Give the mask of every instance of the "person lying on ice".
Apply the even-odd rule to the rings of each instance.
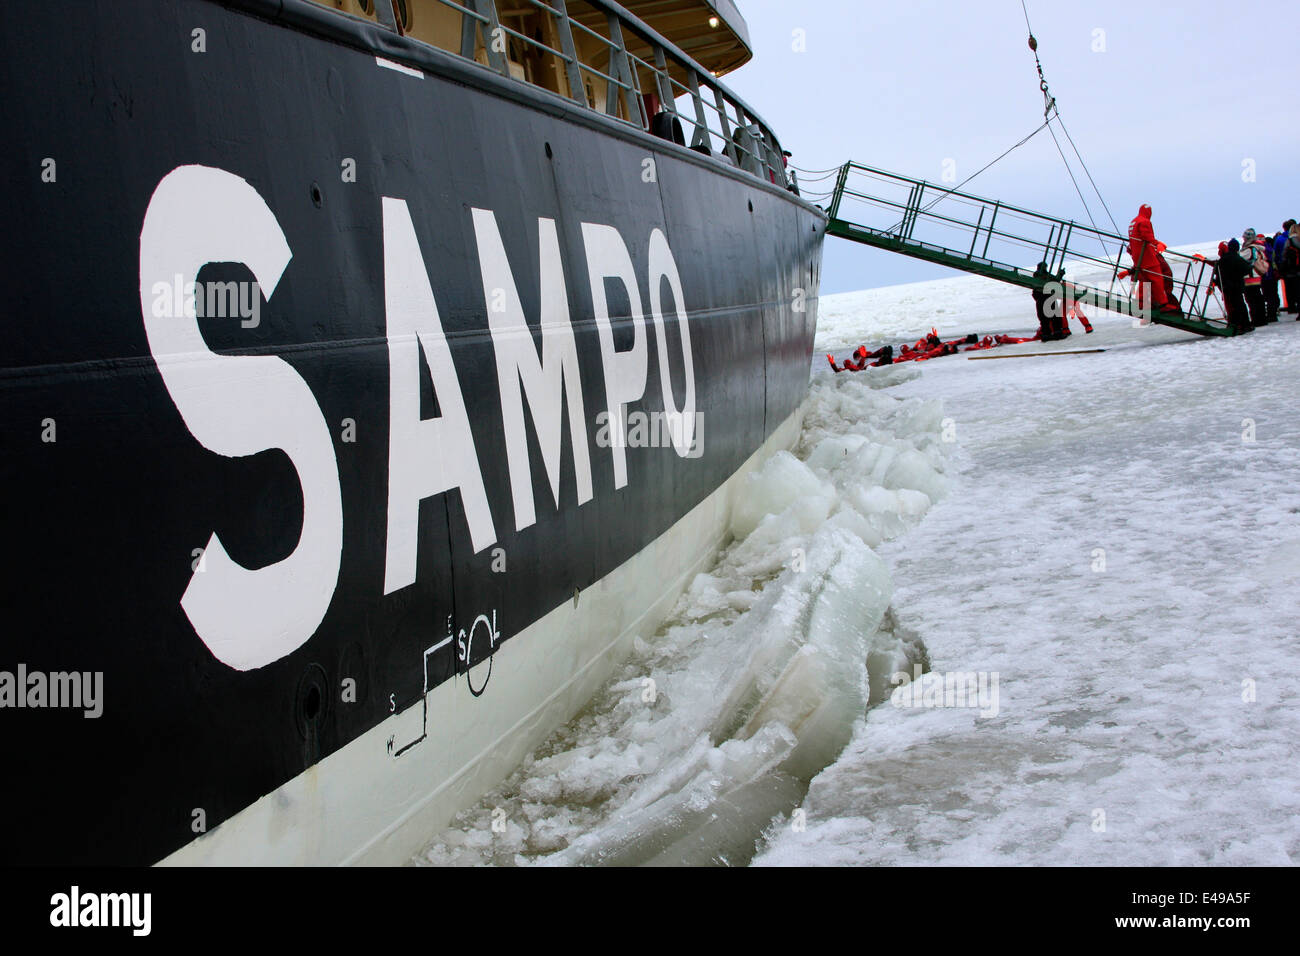
[[[1003,334],[993,336],[995,344],[1000,345],[1020,344],[1037,341],[1040,341],[1041,333],[1041,329],[1032,336],[1028,337],[1015,337]]]
[[[851,358],[845,360],[842,368],[836,364],[833,355],[827,353],[827,359],[833,370],[837,373],[841,371],[860,371],[868,367],[868,359],[875,359],[870,363],[870,367],[880,367],[891,364],[893,360],[893,347],[887,345],[873,352],[868,352],[865,346],[859,346],[854,352]]]
[[[919,339],[911,346],[910,350],[918,352],[927,352],[943,344],[937,333],[936,329],[932,328],[928,334]]]
[[[826,357],[834,372],[838,373],[842,371],[861,371],[865,366],[865,361],[857,360],[860,353],[865,352],[865,346],[860,346],[853,353],[851,357],[845,359],[843,363],[842,367],[837,365],[832,354],[828,353]]]
[[[970,341],[970,336],[950,342],[944,342],[939,339],[936,331],[932,329],[931,333],[924,339],[918,342],[918,348],[910,350],[904,345],[903,350],[904,355],[895,361],[922,361],[958,353],[960,345]]]
[[[926,353],[937,351],[941,354],[952,354],[962,345],[975,343],[978,339],[977,335],[972,333],[957,339],[944,342],[937,333],[937,328],[932,328],[926,336],[915,343],[912,349]],[[949,351],[944,351],[945,347]]]
[[[1152,210],[1151,205],[1143,204],[1129,226],[1129,251],[1134,263],[1132,273],[1136,287],[1139,308],[1149,308],[1152,303],[1157,311],[1177,313],[1181,311],[1172,295],[1172,271],[1162,255],[1166,246],[1156,240],[1151,222]],[[1148,292],[1151,302],[1146,301]]]

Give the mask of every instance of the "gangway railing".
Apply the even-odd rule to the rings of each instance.
[[[834,187],[824,196],[829,217],[828,234],[1030,289],[1042,289],[1055,282],[1067,303],[1079,303],[1208,335],[1234,335],[1211,288],[1214,264],[1206,259],[1156,248],[1168,271],[1124,266],[1130,243],[1126,237],[1068,220],[849,161],[836,171]],[[1163,311],[1153,305],[1152,287],[1158,282],[1178,311]],[[1138,250],[1140,259],[1146,256],[1146,241]],[[1046,273],[1037,268],[1039,262],[1046,263]]]

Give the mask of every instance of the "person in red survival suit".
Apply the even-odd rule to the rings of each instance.
[[[1181,311],[1171,297],[1172,272],[1161,253],[1166,246],[1156,241],[1151,221],[1152,207],[1144,203],[1129,226],[1129,251],[1134,263],[1133,277],[1137,287],[1138,307],[1146,308],[1145,295],[1148,282],[1151,296],[1156,310],[1164,312],[1176,312]]]
[[[865,346],[860,346],[853,352],[852,356],[844,361],[842,368],[836,365],[833,355],[827,354],[827,360],[835,372],[846,371],[860,371],[868,367],[880,367],[891,364],[893,360],[893,347],[887,345],[873,352],[868,352]]]
[[[893,355],[893,346],[886,345],[867,356],[876,359],[871,363],[871,367],[881,367],[892,364],[894,360]]]
[[[838,373],[842,371],[861,371],[865,366],[865,361],[860,360],[854,361],[859,358],[859,353],[865,353],[865,347],[861,346],[854,352],[851,357],[845,359],[842,367],[837,365],[832,354],[827,354],[827,359],[834,372]]]
[[[1086,334],[1091,333],[1093,329],[1089,321],[1077,304],[1072,302],[1068,307],[1064,318],[1067,332],[1068,334],[1068,319],[1077,319],[1083,326]]]
[[[936,332],[933,329],[931,334],[925,341],[925,348],[914,354],[915,361],[923,361],[957,353],[959,342],[964,342],[964,339],[946,343],[939,340]]]
[[[911,350],[924,353],[932,350],[942,344],[936,329],[932,328],[928,334],[919,339],[912,345]]]

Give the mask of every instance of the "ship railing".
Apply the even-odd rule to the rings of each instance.
[[[778,140],[760,117],[702,66],[616,2],[602,0],[441,0],[378,0],[365,18],[411,38],[480,64],[501,75],[558,93],[579,105],[704,154],[782,187],[793,188]],[[418,23],[430,7],[440,6],[460,15],[460,35],[433,41],[404,29],[414,12]],[[549,29],[532,34],[505,21],[541,13]],[[527,71],[518,53],[526,51],[533,61]],[[323,7],[336,9],[328,0],[314,0]],[[690,129],[689,144],[684,129]]]
[[[641,109],[627,108],[628,116],[634,116],[641,128],[708,155],[725,157],[724,161],[751,174],[782,185],[789,185],[781,152],[773,133],[753,112],[693,60],[676,50],[656,33],[614,4],[606,8],[609,37],[597,33],[572,16],[564,0],[525,0],[535,8],[542,9],[557,17],[560,31],[564,35],[563,21],[608,47],[609,63],[619,65],[607,75],[579,62],[579,66],[611,83],[609,98],[611,105],[615,88],[634,96]],[[629,32],[646,50],[650,58],[638,55],[627,43]],[[678,128],[683,123],[692,129],[689,145]],[[686,82],[675,78],[672,67],[677,67]],[[646,107],[648,102],[659,108],[652,114]],[[617,115],[609,104],[604,112]],[[600,5],[600,0],[590,0],[589,6]]]
[[[607,37],[568,15],[565,0],[520,0],[523,4],[552,18],[561,49],[514,28],[499,17],[498,9],[492,0],[424,0],[458,12],[462,18],[460,46],[455,52],[461,57],[479,62],[480,55],[490,69],[517,80],[516,70],[522,70],[521,64],[506,54],[510,40],[544,59],[549,58],[564,65],[567,93],[572,100],[643,128],[648,126],[635,84],[628,68],[618,20],[611,15],[607,21],[611,36]],[[574,30],[604,46],[608,72],[580,58],[574,38]],[[601,81],[608,91],[603,107],[587,99],[584,74]],[[519,10],[511,10],[506,16],[520,16]],[[626,114],[620,115],[620,100]]]
[[[712,99],[703,95],[698,74],[687,71],[685,84],[673,77],[662,57],[662,52],[657,49],[656,63],[652,64],[635,57],[636,62],[654,75],[660,85],[659,100],[678,122],[691,126],[690,148],[713,156],[715,148],[731,164],[761,178],[784,185],[790,184],[780,149],[771,131],[744,107],[729,99],[718,85],[706,82],[703,87],[712,93]]]

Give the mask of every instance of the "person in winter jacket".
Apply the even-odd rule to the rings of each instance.
[[[1137,290],[1139,308],[1154,307],[1158,312],[1180,312],[1179,307],[1169,294],[1172,272],[1161,254],[1166,246],[1156,240],[1151,222],[1152,207],[1144,203],[1129,226],[1129,251],[1134,263],[1132,274]],[[1150,302],[1145,297],[1149,288]]]
[[[1267,269],[1261,259],[1261,251],[1256,241],[1256,230],[1247,228],[1243,233],[1239,254],[1249,267],[1244,283],[1244,293],[1252,326],[1257,329],[1267,323],[1266,308],[1262,284],[1262,278]]]
[[[1255,238],[1261,260],[1267,264],[1267,271],[1261,276],[1261,285],[1265,306],[1265,322],[1272,323],[1278,321],[1278,314],[1280,306],[1279,291],[1279,277],[1275,265],[1273,254],[1274,244],[1270,238],[1260,235]]]
[[[1039,339],[1044,342],[1062,339],[1070,335],[1061,307],[1059,289],[1045,262],[1040,262],[1034,273],[1034,278],[1044,281],[1043,287],[1033,289],[1031,293],[1035,306],[1035,311],[1039,324]]]
[[[1239,333],[1249,332],[1253,328],[1248,313],[1248,309],[1244,294],[1246,276],[1252,271],[1250,266],[1239,254],[1240,244],[1235,238],[1220,246],[1221,255],[1216,265],[1217,283],[1222,290],[1230,326]]]
[[[1293,220],[1288,219],[1283,225],[1283,231],[1275,238],[1274,253],[1274,262],[1285,290],[1287,303],[1287,312],[1300,315],[1300,226]]]

